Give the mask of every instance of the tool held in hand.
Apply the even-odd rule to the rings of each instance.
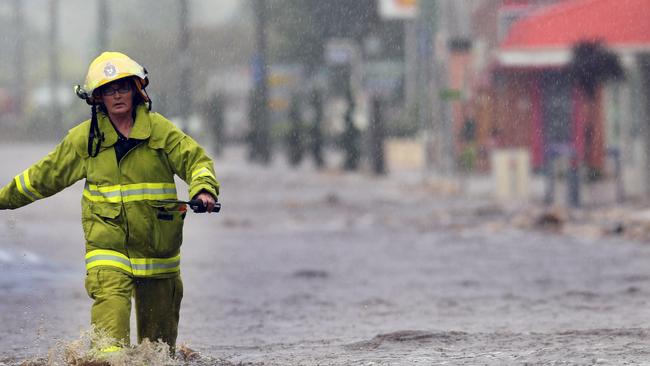
[[[207,208],[201,200],[196,199],[188,201],[168,199],[169,200],[158,200],[158,202],[163,203],[167,203],[186,204],[191,208],[193,212],[198,213],[203,213],[207,212]],[[214,209],[213,207],[212,213],[216,213],[220,212],[221,207],[221,203],[215,202]]]

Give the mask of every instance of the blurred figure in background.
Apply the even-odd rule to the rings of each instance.
[[[323,103],[321,91],[316,88],[314,88],[311,93],[311,106],[313,110],[313,121],[309,130],[310,144],[310,148],[314,162],[317,168],[321,169],[325,166],[325,162],[323,152],[324,140],[322,128],[323,116]]]
[[[207,127],[210,132],[210,136],[215,154],[219,155],[223,152],[223,148],[225,141],[225,104],[226,106],[225,97],[216,91],[205,104],[204,109],[204,115]]]
[[[300,164],[303,158],[305,148],[304,147],[304,139],[301,103],[300,97],[296,94],[292,96],[288,118],[289,118],[289,125],[287,135],[285,139],[285,143],[287,151],[289,163],[293,166],[296,166]]]
[[[49,155],[20,174],[0,191],[0,209],[15,209],[52,195],[82,179],[86,179],[82,200],[82,224],[86,241],[86,287],[88,294],[94,301],[91,312],[91,322],[97,328],[107,333],[116,341],[109,346],[99,346],[101,354],[111,354],[130,343],[130,324],[131,298],[135,297],[138,339],[163,340],[174,352],[183,289],[180,273],[180,250],[186,206],[164,200],[178,200],[173,175],[177,175],[189,184],[189,197],[201,200],[208,212],[214,208],[219,190],[212,161],[197,143],[160,114],[151,111],[151,100],[145,90],[149,82],[146,70],[131,58],[119,52],[104,52],[90,64],[84,87],[76,86],[76,94],[92,106],[91,118],[72,129]]]

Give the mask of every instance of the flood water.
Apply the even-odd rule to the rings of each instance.
[[[405,173],[378,179],[364,173],[344,174],[333,168],[317,173],[308,163],[292,171],[278,157],[270,167],[248,166],[241,150],[231,149],[214,164],[222,186],[222,213],[215,215],[187,215],[182,270],[185,288],[178,341],[202,355],[189,364],[317,365],[546,364],[643,364],[649,357],[650,245],[616,238],[595,239],[489,225],[501,214],[487,198],[465,196],[446,197],[421,183],[417,174]],[[90,301],[84,290],[84,245],[80,222],[81,183],[57,195],[16,211],[0,211],[0,365],[17,365],[26,360],[47,356],[52,349],[75,341],[89,326]],[[53,146],[31,144],[0,146],[0,181],[7,182],[42,156]]]

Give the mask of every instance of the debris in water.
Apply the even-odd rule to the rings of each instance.
[[[314,279],[319,278],[325,278],[329,277],[329,273],[325,271],[321,270],[309,269],[304,269],[302,270],[298,270],[293,273],[293,277],[300,278]]]
[[[341,202],[341,200],[339,196],[334,193],[328,193],[325,198],[324,201],[328,204],[332,206],[335,206],[340,204]]]
[[[186,345],[184,344],[183,344],[178,347],[177,354],[178,358],[179,358],[183,361],[187,362],[196,360],[200,358],[200,354],[197,352],[193,350]]]
[[[543,213],[538,218],[536,223],[539,228],[546,229],[554,231],[561,231],[562,227],[567,220],[566,216],[557,210],[551,210]]]
[[[619,222],[614,225],[611,231],[612,235],[613,234],[619,235],[624,233],[625,231],[625,225],[621,222]]]

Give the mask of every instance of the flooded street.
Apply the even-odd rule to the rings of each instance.
[[[279,155],[270,167],[249,166],[243,158],[243,152],[235,148],[216,160],[215,168],[222,185],[222,212],[217,215],[187,215],[181,268],[185,287],[178,341],[201,353],[199,364],[326,365],[537,364],[644,364],[650,357],[650,245],[618,238],[595,239],[575,237],[490,225],[502,215],[488,199],[471,196],[446,197],[420,183],[418,174],[397,174],[379,179],[363,173],[344,174],[333,168],[318,173],[308,164],[291,171]],[[91,301],[84,291],[84,246],[80,220],[80,182],[57,195],[16,211],[1,211],[0,245],[0,365],[14,365],[32,357],[43,356],[60,342],[71,342],[88,328]],[[0,148],[0,180],[5,184],[54,146],[4,145]]]

